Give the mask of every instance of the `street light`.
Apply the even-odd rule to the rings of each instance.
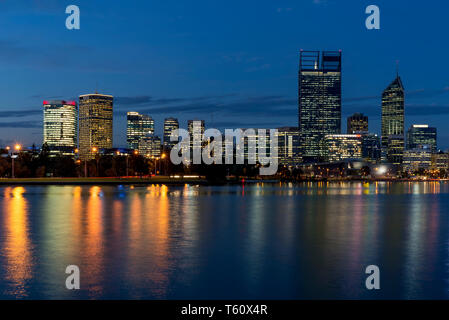
[[[12,163],[12,178],[15,178],[14,163],[14,159],[18,157],[17,155],[14,155],[14,150],[11,155]],[[15,152],[20,152],[21,148],[21,145],[20,144],[16,144],[14,148],[17,151]],[[7,147],[7,151],[8,150],[11,148]]]
[[[161,158],[162,160],[166,158],[166,154],[164,153],[162,153]],[[159,173],[161,170],[161,163],[160,165],[161,160],[159,163]],[[165,166],[164,164],[163,169]]]
[[[99,157],[96,156],[96,166],[97,176],[99,176]],[[92,150],[92,152],[96,154],[98,152],[98,148],[97,147],[93,147]]]

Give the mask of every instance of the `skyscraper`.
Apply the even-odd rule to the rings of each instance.
[[[203,120],[188,120],[188,131],[190,138],[190,151],[191,159],[195,158],[194,157],[194,153],[197,152],[201,155],[202,146],[204,145],[202,141],[204,132],[205,132],[205,121]]]
[[[170,137],[173,131],[179,129],[179,123],[177,119],[175,118],[166,118],[164,121],[164,134],[163,141],[164,149],[166,150],[170,150],[177,142],[175,141],[171,142]]]
[[[127,112],[127,145],[129,149],[135,150],[139,149],[139,143],[140,139],[149,135],[154,135],[154,120],[150,116],[141,114],[137,112]]]
[[[382,128],[381,130],[382,160],[387,161],[394,164],[398,164],[402,163],[402,159],[404,147],[404,89],[399,75],[398,75],[389,86],[383,91],[382,98]]]
[[[437,129],[434,127],[430,127],[427,125],[419,125],[415,124],[410,127],[407,133],[407,149],[414,149],[426,146],[433,152],[436,152],[437,146]]]
[[[300,141],[302,157],[305,162],[313,162],[323,160],[325,156],[326,149],[323,143],[324,137],[328,134],[339,134],[341,131],[341,60],[342,56],[341,51],[300,51],[299,80],[299,127],[301,135]]]
[[[113,96],[100,94],[93,94],[80,95],[79,99],[79,150],[81,159],[91,159],[95,157],[95,153],[101,149],[107,149],[112,148],[113,144]]]
[[[77,146],[78,130],[78,111],[76,101],[65,101],[61,100],[57,101],[49,101],[45,100],[43,103],[44,112],[43,131],[43,143],[48,145],[51,154],[70,155],[74,155],[74,152]]]
[[[299,146],[299,129],[296,127],[283,127],[277,129],[278,139],[278,163],[282,165],[289,165],[293,166],[299,164],[301,161]]]
[[[368,117],[366,116],[362,113],[354,113],[353,115],[347,118],[347,133],[350,134],[366,132],[368,132]]]

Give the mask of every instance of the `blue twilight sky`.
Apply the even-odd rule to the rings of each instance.
[[[19,141],[27,145],[42,143],[42,100],[47,99],[75,99],[78,95],[97,91],[115,96],[114,145],[125,146],[125,112],[137,111],[151,115],[156,120],[156,132],[160,134],[164,117],[172,116],[179,118],[181,126],[185,128],[187,119],[206,119],[206,126],[219,128],[250,127],[270,128],[297,125],[297,78],[299,50],[343,50],[343,75],[342,132],[346,131],[346,116],[357,111],[369,115],[370,131],[380,133],[380,93],[395,78],[396,60],[406,91],[406,128],[413,123],[427,123],[438,128],[439,148],[449,148],[449,43],[447,39],[449,4],[445,1],[403,1],[297,0],[293,1],[269,0],[196,0],[192,1],[110,0],[69,1],[61,0],[0,0],[0,146]],[[381,30],[366,30],[365,25],[365,8],[371,4],[379,5],[381,12]],[[81,30],[67,30],[65,8],[71,4],[79,5],[81,12]]]

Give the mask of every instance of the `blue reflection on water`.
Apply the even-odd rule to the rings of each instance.
[[[427,183],[374,183],[369,185],[358,183],[263,184],[241,186],[201,187],[197,186],[169,187],[162,185],[140,186],[29,186],[0,188],[0,297],[8,299],[24,298],[43,299],[273,299],[387,299],[448,298],[448,224],[449,184],[431,182]],[[377,264],[381,271],[381,291],[369,291],[364,288],[366,265]],[[65,267],[72,264],[79,265],[81,272],[81,291],[65,290]]]

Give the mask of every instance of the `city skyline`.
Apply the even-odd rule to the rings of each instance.
[[[25,145],[40,144],[42,140],[40,105],[44,99],[74,99],[81,93],[97,91],[115,95],[115,140],[117,146],[126,146],[126,112],[132,110],[151,115],[157,124],[156,133],[161,136],[164,117],[177,117],[182,124],[207,112],[206,122],[212,127],[268,127],[297,126],[293,115],[297,107],[297,85],[298,53],[301,48],[327,50],[342,49],[344,73],[342,77],[342,119],[356,112],[361,112],[370,117],[370,131],[380,133],[380,118],[381,92],[393,77],[397,60],[406,91],[406,128],[417,122],[439,128],[439,147],[446,150],[449,146],[449,133],[443,125],[448,109],[448,83],[444,76],[449,70],[449,65],[439,63],[437,69],[415,63],[427,59],[444,61],[445,45],[431,36],[427,47],[414,44],[412,34],[430,34],[445,21],[440,16],[448,4],[441,4],[442,10],[435,10],[436,4],[423,8],[416,4],[408,4],[407,21],[422,18],[427,22],[419,25],[407,24],[401,14],[402,5],[379,0],[383,14],[381,31],[367,31],[364,27],[364,4],[339,4],[334,1],[310,1],[297,3],[288,0],[281,5],[262,1],[258,7],[268,23],[261,25],[259,20],[249,16],[252,7],[247,4],[240,4],[240,11],[231,10],[232,5],[223,8],[218,4],[195,3],[189,9],[182,3],[170,9],[164,5],[139,2],[133,7],[99,2],[80,1],[83,22],[80,31],[70,32],[64,27],[64,6],[56,1],[47,1],[45,5],[35,2],[28,6],[22,1],[0,3],[2,22],[10,34],[1,38],[3,60],[0,67],[9,77],[0,81],[0,93],[3,99],[0,105],[0,128],[1,144],[11,144],[17,140]],[[317,14],[334,27],[303,31]],[[223,26],[231,16],[241,17],[236,27],[247,31],[240,33],[226,30]],[[212,9],[224,9],[222,19],[215,21],[206,14]],[[19,25],[13,16],[29,21],[29,25]],[[60,82],[60,74],[68,72],[71,76]],[[100,48],[95,41],[99,38],[104,39]],[[115,32],[101,26],[106,22]],[[47,75],[44,81],[40,77],[44,69]],[[343,22],[340,17],[343,12],[347,14]],[[164,28],[156,28],[157,23]]]

